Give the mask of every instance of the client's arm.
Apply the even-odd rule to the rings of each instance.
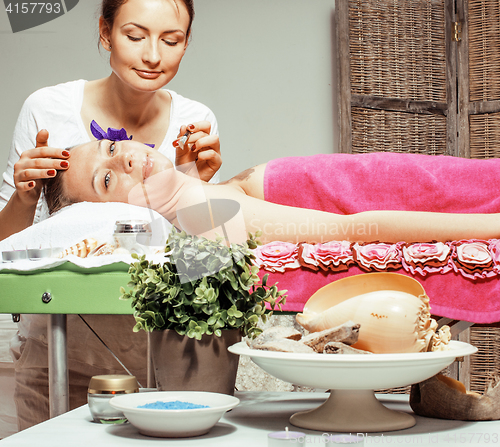
[[[368,211],[350,215],[341,215],[314,210],[297,208],[271,203],[245,194],[240,187],[232,185],[210,185],[197,181],[173,169],[169,169],[134,188],[129,196],[130,203],[143,206],[150,206],[176,225],[190,233],[212,237],[214,233],[223,234],[232,242],[241,242],[248,232],[254,233],[260,230],[263,234],[260,238],[263,243],[278,240],[282,241],[319,243],[334,240],[347,240],[365,242],[381,241],[386,242],[443,241],[475,238],[482,239],[497,238],[500,234],[500,214],[455,214],[401,211]]]
[[[248,196],[236,189],[226,185],[204,185],[204,192],[207,199],[231,199],[238,203],[241,209],[242,218],[234,221],[234,225],[244,225],[247,232],[255,233],[258,229],[262,232],[261,241],[265,243],[276,240],[292,242],[305,242],[316,243],[334,240],[347,240],[363,242],[381,241],[385,242],[414,241],[427,241],[436,240],[443,241],[475,238],[482,239],[497,238],[500,234],[500,216],[496,214],[455,214],[400,211],[368,211],[351,215],[340,215],[314,210],[291,207],[268,202]],[[192,189],[183,195],[184,204],[200,202],[199,191]],[[212,221],[221,220],[212,215]]]

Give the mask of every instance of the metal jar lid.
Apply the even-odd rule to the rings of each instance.
[[[151,233],[151,227],[149,222],[144,220],[119,220],[115,222],[115,228],[114,230],[115,234],[140,233]]]
[[[125,394],[134,393],[139,391],[139,386],[135,376],[127,375],[97,375],[92,377],[89,384],[88,393],[91,394]]]

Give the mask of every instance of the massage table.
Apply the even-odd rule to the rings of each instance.
[[[68,262],[52,268],[38,271],[16,272],[9,270],[0,270],[0,313],[23,314],[48,314],[49,384],[50,417],[54,417],[69,410],[66,329],[66,314],[132,314],[133,312],[129,301],[118,300],[121,286],[125,286],[129,280],[127,263],[116,263],[95,268],[82,268]]]

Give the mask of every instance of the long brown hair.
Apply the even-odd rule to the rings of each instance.
[[[45,200],[48,206],[49,214],[52,214],[66,206],[71,205],[77,201],[68,196],[65,190],[63,181],[66,171],[61,170],[57,172],[56,176],[45,180],[43,188],[43,192]]]

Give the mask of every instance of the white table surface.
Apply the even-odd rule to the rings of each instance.
[[[0,447],[21,446],[52,447],[56,446],[87,447],[120,447],[133,446],[137,447],[166,445],[174,447],[178,446],[219,447],[267,447],[267,437],[269,433],[284,430],[287,425],[290,430],[306,432],[305,446],[333,445],[325,442],[322,433],[293,427],[287,420],[293,413],[317,407],[327,396],[322,393],[301,393],[241,392],[236,394],[241,401],[238,407],[227,413],[207,435],[195,438],[177,439],[153,438],[140,435],[136,429],[129,424],[117,425],[104,425],[93,422],[88,408],[86,405],[4,439],[0,441]],[[478,446],[487,446],[500,445],[500,421],[476,422],[455,421],[424,418],[416,416],[417,424],[411,428],[394,432],[364,434],[364,445],[449,446],[469,445]],[[377,395],[383,404],[392,409],[408,412],[413,414],[408,404],[408,397],[403,395]]]

